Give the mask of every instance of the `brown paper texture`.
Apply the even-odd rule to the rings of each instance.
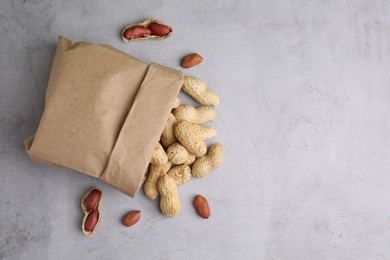
[[[32,161],[43,164],[66,167],[101,179],[115,188],[128,195],[133,197],[141,186],[154,148],[160,137],[176,97],[182,85],[183,77],[181,72],[156,64],[149,65],[122,52],[110,46],[79,42],[74,43],[63,37],[59,37],[57,49],[53,63],[45,99],[45,108],[36,135],[25,140],[26,150]]]

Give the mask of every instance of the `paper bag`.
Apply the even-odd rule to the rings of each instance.
[[[85,42],[79,42],[73,43],[69,40],[60,36],[51,72],[45,99],[45,108],[39,126],[35,135],[25,140],[26,150],[32,161],[43,164],[65,167],[81,172],[100,179],[129,196],[133,197],[143,183],[149,162],[153,151],[159,139],[182,84],[183,80],[182,72],[155,64],[147,64],[127,54],[107,45],[97,45]]]

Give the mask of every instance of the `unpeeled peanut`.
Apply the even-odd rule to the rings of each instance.
[[[184,82],[182,88],[183,91],[194,99],[199,103],[205,105],[211,105],[215,107],[219,105],[220,101],[220,100],[219,96],[208,88],[204,82],[204,81],[198,78],[187,76],[184,77]]]
[[[172,177],[176,182],[177,185],[181,185],[189,181],[191,177],[191,170],[189,166],[187,165],[180,165],[170,169],[167,174],[168,175]]]
[[[196,108],[190,105],[180,105],[178,108],[174,109],[173,113],[176,118],[178,121],[185,120],[195,124],[202,124],[216,119],[216,115],[215,111],[211,108],[206,106]]]
[[[181,100],[177,97],[176,97],[173,107],[173,109],[178,108],[181,104]]]
[[[159,194],[157,186],[158,179],[163,175],[165,175],[169,170],[171,166],[170,162],[165,163],[167,164],[161,165],[156,165],[150,164],[149,169],[149,173],[146,180],[144,184],[144,191],[146,195],[149,199],[153,200],[157,198]]]
[[[166,174],[162,176],[161,176],[158,182],[158,189],[161,196],[160,201],[160,208],[163,215],[169,217],[173,217],[179,214],[181,207],[181,202],[178,193],[176,181],[170,176]]]
[[[168,159],[167,155],[164,150],[164,149],[160,143],[158,143],[155,148],[153,153],[152,156],[150,163],[156,165],[163,165],[167,163]]]
[[[179,141],[190,153],[195,155],[196,157],[200,157],[206,154],[207,147],[204,141],[208,139],[216,136],[216,130],[210,127],[196,125],[184,120],[176,124],[174,129],[176,137]]]
[[[167,122],[162,133],[161,138],[161,144],[166,148],[167,148],[174,143],[178,141],[177,140],[174,133],[174,125],[175,125],[177,121],[174,115],[171,113],[168,118]]]
[[[189,153],[184,146],[183,146],[179,143],[175,143],[168,147],[167,152],[168,159],[171,163],[176,164],[184,164],[188,165],[192,164],[195,160],[196,159],[195,155]]]
[[[206,155],[200,158],[198,158],[192,166],[192,176],[196,178],[201,178],[205,176],[211,171],[217,169],[222,164],[223,158],[223,146],[220,144],[215,144],[211,145]]]

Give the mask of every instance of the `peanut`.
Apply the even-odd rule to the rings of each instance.
[[[207,147],[204,141],[208,139],[216,136],[216,132],[213,128],[209,127],[196,125],[184,120],[176,124],[174,129],[176,137],[182,145],[186,148],[189,153],[193,154],[197,157],[200,157],[206,154]]]
[[[223,158],[223,146],[220,144],[214,144],[212,145],[211,145],[206,155],[196,160],[192,167],[192,176],[196,178],[201,178],[205,176],[211,171],[217,169],[222,164]]]
[[[127,39],[131,39],[145,37],[151,34],[151,30],[142,26],[134,26],[129,28],[128,27],[125,31],[124,29],[123,36]]]
[[[219,105],[220,101],[220,99],[218,95],[210,90],[208,88],[204,82],[204,81],[198,78],[187,76],[184,77],[184,82],[182,88],[183,91],[194,99],[199,103],[205,105],[211,105],[215,107]]]
[[[100,200],[101,196],[101,191],[97,189],[92,189],[87,195],[84,199],[84,207],[85,211],[89,212],[96,208]]]
[[[84,223],[83,227],[85,231],[89,232],[93,232],[98,223],[99,219],[99,213],[97,209],[91,211],[88,215]]]
[[[138,222],[141,216],[141,212],[138,210],[134,210],[125,215],[122,221],[123,225],[126,225],[124,226],[128,227],[132,226]]]
[[[164,149],[160,143],[158,143],[155,148],[153,153],[152,156],[150,163],[156,165],[163,165],[167,163],[168,159],[167,155],[164,150]]]
[[[178,143],[176,143],[169,146],[169,148],[167,150],[168,159],[171,163],[176,164],[185,164],[189,165],[193,163],[195,161],[196,157],[192,154],[189,153],[185,148],[185,147]]]
[[[161,196],[160,201],[160,208],[163,215],[169,217],[173,217],[179,214],[181,207],[181,202],[178,193],[176,181],[170,176],[168,175],[165,175],[161,176],[158,182],[158,189],[160,193]]]
[[[203,61],[203,59],[200,55],[196,53],[191,53],[193,54],[186,55],[182,60],[181,66],[185,68],[190,68],[195,66],[199,64]]]
[[[147,26],[147,28],[151,31],[151,35],[162,36],[166,36],[171,33],[172,29],[169,26],[157,23],[152,23]]]
[[[181,185],[185,183],[190,180],[191,176],[191,170],[189,166],[187,165],[179,165],[181,166],[177,166],[170,169],[167,174],[175,180],[177,185]]]
[[[144,191],[146,195],[149,199],[153,200],[157,198],[159,194],[157,186],[158,178],[159,180],[160,176],[165,175],[169,170],[171,166],[170,162],[165,163],[167,164],[161,165],[156,165],[150,164],[148,177],[147,178],[144,184]]]
[[[207,199],[205,198],[201,195],[197,195],[194,201],[194,207],[199,216],[205,219],[208,219],[210,215],[210,210]]]
[[[82,196],[81,203],[81,207],[84,213],[84,216],[82,222],[82,230],[84,234],[88,236],[92,236],[94,233],[100,221],[100,213],[99,208],[100,202],[102,198],[102,191],[96,188],[93,188]]]
[[[167,148],[172,144],[176,142],[177,142],[177,140],[174,133],[174,125],[175,125],[177,121],[174,115],[171,113],[168,118],[167,122],[161,136],[161,144],[166,148]]]
[[[137,41],[141,40],[154,39],[164,39],[170,37],[172,33],[172,28],[161,21],[153,18],[148,18],[136,24],[131,24],[126,26],[122,31],[122,40],[125,42]]]
[[[185,120],[195,124],[202,124],[216,119],[216,115],[215,111],[212,108],[204,106],[204,107],[195,108],[195,107],[188,105],[182,105],[175,109],[174,109],[173,113],[176,118],[178,121]]]
[[[173,109],[178,108],[181,104],[181,100],[177,97],[176,97],[173,107]]]

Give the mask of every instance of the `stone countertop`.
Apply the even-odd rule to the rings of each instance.
[[[301,259],[390,259],[390,100],[390,1],[306,1],[263,0],[259,1],[160,1],[144,0],[134,1],[16,0],[0,1],[0,259]],[[174,219],[162,217],[157,201],[149,201],[141,190],[133,200],[96,179],[65,169],[58,169],[31,163],[23,149],[23,139],[34,133],[43,110],[45,93],[58,34],[74,40],[109,44],[145,61],[163,64],[178,69],[181,57],[189,52],[199,52],[205,59],[203,64],[183,72],[204,79],[212,89],[220,94],[222,103],[217,109],[217,120],[212,123],[219,135],[214,141],[224,143],[225,159],[223,166],[203,179],[192,180],[179,189],[183,211]],[[175,28],[172,37],[163,41],[145,41],[126,44],[120,39],[120,31],[127,24],[136,22],[154,16]],[[82,215],[79,204],[82,194],[95,185],[103,190],[102,221],[93,238],[85,237],[80,230]],[[197,193],[208,198],[212,213],[209,220],[200,219],[193,210],[192,201]],[[141,220],[131,228],[122,227],[121,219],[126,212],[136,209],[142,210]],[[184,102],[192,102],[182,95]]]

